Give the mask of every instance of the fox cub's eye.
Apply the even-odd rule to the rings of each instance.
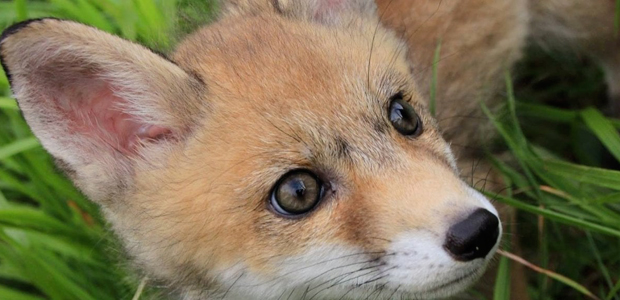
[[[392,96],[388,112],[390,121],[396,130],[400,133],[407,136],[418,136],[422,131],[422,122],[412,106],[402,98],[402,93]]]
[[[297,215],[305,213],[313,209],[321,199],[323,191],[322,184],[316,175],[306,170],[295,170],[286,174],[279,180],[271,194],[271,204],[276,212],[285,215]]]

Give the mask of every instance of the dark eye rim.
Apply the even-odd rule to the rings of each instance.
[[[387,112],[388,120],[392,126],[397,132],[406,137],[410,138],[414,138],[419,136],[423,133],[424,129],[423,123],[421,118],[416,109],[406,100],[403,92],[399,91],[389,98],[389,101],[387,107]],[[398,101],[401,105],[409,107],[416,116],[417,125],[415,131],[409,133],[401,131],[400,129],[396,127],[390,118],[391,113],[393,105],[395,101]]]
[[[297,168],[289,171],[283,174],[276,182],[272,188],[269,194],[269,202],[268,200],[270,210],[279,216],[291,219],[295,219],[302,218],[315,211],[322,201],[325,195],[326,185],[322,179],[316,173],[311,170],[303,168]],[[279,187],[286,178],[297,174],[305,174],[310,176],[315,179],[319,187],[319,192],[313,206],[306,210],[302,212],[298,213],[294,213],[288,212],[283,208],[281,207],[276,198],[276,192]]]

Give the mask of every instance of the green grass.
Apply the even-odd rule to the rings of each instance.
[[[530,48],[528,58],[519,65],[519,79],[506,78],[506,106],[496,116],[484,108],[502,138],[500,142],[511,154],[509,160],[490,157],[496,169],[500,170],[509,186],[506,195],[487,194],[497,200],[518,209],[517,233],[526,258],[546,271],[530,273],[529,293],[535,299],[577,299],[589,294],[591,298],[606,299],[619,299],[620,271],[620,175],[618,169],[620,158],[620,120],[608,118],[591,105],[603,106],[605,97],[605,88],[600,70],[584,59],[567,58],[555,53],[546,53]],[[546,274],[547,269],[555,274]],[[513,89],[513,81],[517,87]]]
[[[528,290],[533,299],[579,299],[588,294],[599,299],[620,300],[620,171],[620,120],[606,118],[596,107],[602,107],[605,94],[601,71],[590,63],[532,49],[519,66],[516,79],[506,75],[505,107],[497,113],[486,112],[500,136],[489,149],[505,149],[510,155],[501,159],[489,152],[489,159],[507,183],[507,189],[501,194],[487,195],[517,209],[517,223],[506,225],[507,233],[516,230],[523,249],[522,256],[539,269],[527,272],[530,280]],[[33,137],[10,96],[7,78],[0,72],[0,299],[129,299],[157,292],[147,289],[142,291],[141,279],[128,271],[116,240],[107,230],[96,206],[89,202],[55,169],[51,160]],[[21,20],[46,16],[74,19],[142,43],[165,52],[172,48],[182,34],[209,20],[215,7],[211,1],[177,0],[62,0],[34,1],[16,0],[0,2],[0,29]],[[510,276],[508,258],[501,257],[493,299],[509,299]],[[502,249],[510,252],[510,244]],[[440,53],[439,43],[435,52]]]

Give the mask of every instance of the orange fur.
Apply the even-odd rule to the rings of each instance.
[[[483,209],[488,219],[497,214],[487,200],[462,180],[448,142],[453,144],[462,160],[474,158],[480,142],[485,140],[482,122],[470,122],[480,116],[479,101],[492,104],[506,70],[517,60],[526,41],[558,7],[574,13],[565,17],[581,20],[578,1],[564,6],[551,0],[535,5],[525,0],[378,0],[378,11],[371,0],[236,0],[228,2],[219,21],[188,36],[167,60],[142,47],[74,22],[46,19],[11,27],[0,40],[0,55],[25,118],[48,151],[90,198],[101,204],[106,217],[137,265],[155,280],[164,280],[182,299],[242,298],[357,298],[375,294],[377,299],[396,297],[446,297],[464,289],[481,275],[497,247],[497,241],[479,258],[464,260],[446,246],[453,227]],[[325,195],[316,208],[304,216],[288,217],[275,212],[269,196],[279,178],[295,169],[310,170],[325,182]],[[424,129],[419,137],[402,136],[391,124],[389,108],[396,94],[409,103],[421,118]],[[441,42],[436,98],[438,122],[427,111],[434,53]],[[613,56],[614,51],[588,51],[594,55]]]

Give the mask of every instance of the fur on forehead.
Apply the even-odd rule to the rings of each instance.
[[[252,14],[258,14],[266,12],[275,12],[291,18],[302,20],[315,22],[326,25],[339,25],[350,24],[353,20],[357,19],[361,16],[366,17],[376,17],[377,6],[373,0],[263,0],[259,1],[251,0],[231,0],[226,2],[224,9],[224,16],[236,16]]]
[[[409,64],[405,57],[407,48],[394,33],[372,23],[355,30],[330,26],[317,26],[309,22],[298,22],[289,18],[262,15],[244,18],[243,22],[230,18],[206,28],[188,37],[179,47],[172,58],[181,65],[193,69],[207,82],[211,83],[209,101],[214,112],[204,125],[210,135],[220,133],[214,127],[235,120],[235,128],[225,127],[224,132],[229,133],[236,128],[253,128],[252,132],[261,132],[263,136],[275,126],[286,133],[298,135],[303,132],[304,138],[318,149],[331,149],[330,153],[348,153],[359,160],[390,156],[386,142],[375,149],[359,149],[356,145],[362,145],[369,136],[383,137],[389,130],[389,124],[384,117],[391,96],[398,92],[403,92],[412,98],[412,102],[422,104],[414,83],[410,81]],[[251,122],[245,126],[238,124],[247,120]],[[258,123],[266,127],[257,131]],[[206,140],[218,140],[213,136]],[[339,137],[349,136],[345,141]],[[344,128],[344,132],[333,128]],[[239,115],[245,116],[241,121]]]

